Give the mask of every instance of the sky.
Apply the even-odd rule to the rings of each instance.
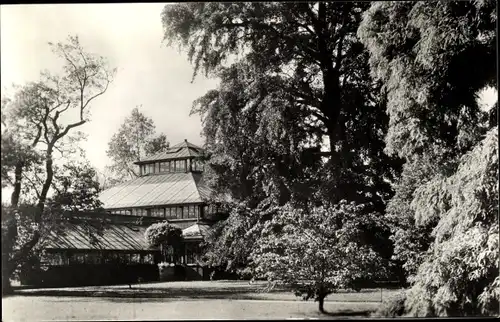
[[[157,133],[165,133],[171,144],[176,144],[185,139],[197,145],[202,145],[200,115],[190,115],[192,102],[217,85],[217,80],[198,77],[191,83],[193,70],[185,53],[181,52],[175,47],[169,48],[163,41],[163,29],[160,16],[165,4],[158,3],[128,4],[78,4],[2,5],[0,9],[1,15],[1,76],[2,92],[9,91],[11,83],[22,85],[27,82],[38,80],[40,71],[45,69],[58,70],[61,61],[51,52],[47,43],[65,41],[68,35],[78,35],[84,50],[104,56],[109,60],[111,66],[117,67],[118,71],[114,81],[104,95],[95,100],[91,107],[91,121],[78,129],[87,134],[87,139],[82,145],[86,152],[87,159],[101,171],[111,162],[106,155],[108,141],[134,107],[141,105],[140,111],[154,120]]]

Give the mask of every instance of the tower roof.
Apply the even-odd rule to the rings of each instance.
[[[198,157],[203,155],[203,149],[200,147],[193,144],[189,142],[185,139],[184,141],[168,148],[144,159],[140,161],[135,162],[135,164],[142,164],[151,162],[156,161],[162,161],[169,160],[182,159],[194,157]]]

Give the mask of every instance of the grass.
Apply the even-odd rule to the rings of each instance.
[[[301,298],[295,296],[291,291],[284,288],[276,288],[269,291],[265,291],[265,282],[258,282],[251,284],[245,281],[190,281],[188,282],[172,282],[152,283],[134,284],[131,289],[128,285],[96,286],[56,288],[28,289],[23,289],[17,290],[16,294],[23,295],[46,296],[67,296],[92,297],[137,298],[159,298],[182,299],[231,299],[292,301],[301,301]],[[399,292],[401,290],[377,289],[365,289],[358,292],[353,292],[341,291],[337,293],[331,294],[326,298],[326,301],[342,302],[379,302]]]
[[[325,303],[325,309],[330,313],[326,314],[320,314],[316,303],[300,301],[268,301],[215,299],[205,300],[195,300],[127,298],[54,297],[38,296],[15,296],[2,300],[2,321],[11,322],[53,320],[65,321],[76,320],[147,320],[190,319],[285,319],[289,318],[308,319],[324,319],[350,317],[365,317],[377,308],[378,303],[341,303],[329,302]]]
[[[290,318],[321,319],[359,317],[367,317],[381,305],[380,301],[397,293],[400,290],[389,290],[367,289],[357,292],[342,291],[328,296],[325,302],[325,310],[329,313],[321,314],[318,310],[318,304],[313,301],[303,301],[286,288],[277,288],[270,291],[263,291],[266,283],[260,282],[250,284],[246,281],[200,281],[149,283],[135,284],[130,289],[128,285],[27,289],[17,289],[15,295],[2,299],[3,311],[3,321],[62,320],[102,320],[119,319],[123,320],[192,319],[281,319]]]

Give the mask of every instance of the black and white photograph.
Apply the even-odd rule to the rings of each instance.
[[[498,5],[496,0],[443,0],[435,1],[333,1],[113,3],[1,4],[1,208],[2,322],[59,321],[272,320],[390,319],[468,317],[473,318],[499,318],[500,314],[498,99]]]

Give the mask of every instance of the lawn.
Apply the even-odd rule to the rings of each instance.
[[[301,298],[297,297],[290,291],[282,287],[269,290],[265,290],[266,282],[256,282],[251,284],[247,281],[241,281],[202,281],[168,282],[133,284],[131,288],[127,285],[94,286],[78,287],[54,288],[26,289],[18,290],[16,294],[23,295],[52,296],[111,297],[132,298],[136,297],[153,298],[202,299],[232,299],[296,301],[301,301]],[[331,294],[326,298],[326,301],[344,302],[379,302],[401,291],[398,289],[364,289],[358,292],[341,291],[337,293]]]
[[[325,305],[328,314],[319,314],[317,302],[311,301],[303,301],[285,289],[275,289],[268,292],[263,291],[265,284],[261,282],[250,284],[246,281],[192,281],[184,282],[147,283],[132,285],[132,289],[127,285],[33,289],[18,290],[16,295],[2,299],[3,308],[2,321],[65,320],[108,320],[112,319],[139,320],[172,319],[272,319],[298,318],[327,319],[334,317],[360,317],[367,316],[378,308],[381,300],[393,295],[400,290],[367,289],[360,292],[340,292],[327,297]]]
[[[218,319],[285,319],[289,318],[310,319],[325,319],[357,316],[362,318],[377,308],[378,303],[345,303],[329,302],[325,303],[325,308],[330,313],[323,315],[318,312],[316,303],[299,301],[228,300],[215,299],[207,300],[184,300],[161,298],[110,298],[29,296],[13,296],[2,300],[2,321],[7,322],[38,321],[57,320],[61,321],[80,320],[143,320]]]

